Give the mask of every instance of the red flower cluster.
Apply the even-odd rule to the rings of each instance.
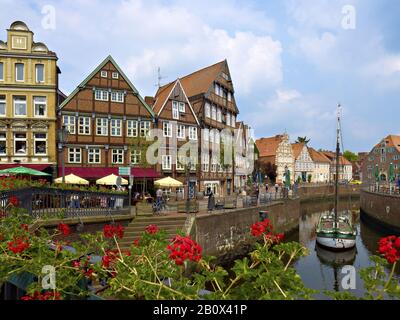
[[[21,224],[21,228],[25,230],[27,232],[29,232],[29,226],[26,224]]]
[[[392,236],[388,236],[390,237],[381,238],[378,244],[379,244],[379,253],[383,255],[388,262],[393,264],[394,263],[400,260],[400,237]]]
[[[202,249],[200,245],[194,241],[188,236],[184,237],[177,235],[173,240],[172,238],[171,244],[166,247],[170,253],[169,258],[175,261],[176,265],[183,265],[184,261],[187,260],[198,262],[201,258]]]
[[[119,224],[115,226],[111,225],[105,225],[103,231],[104,237],[107,238],[111,238],[114,236],[118,237],[118,238],[122,239],[124,235],[124,227],[121,225]]]
[[[145,229],[147,233],[151,235],[152,234],[156,234],[159,230],[158,226],[156,225],[148,225],[150,226],[146,227],[146,229]]]
[[[30,244],[28,239],[20,240],[22,239],[17,239],[8,243],[8,249],[14,253],[15,254],[20,253],[29,248]]]
[[[109,268],[117,259],[119,255],[119,251],[115,249],[116,250],[107,250],[105,255],[102,258],[102,266],[105,268]],[[126,250],[120,252],[123,254],[127,256],[131,256],[131,252]]]
[[[12,196],[8,198],[8,201],[12,206],[17,207],[19,204],[19,200],[16,196]]]
[[[58,226],[58,230],[65,236],[67,236],[71,233],[69,225],[62,223],[61,222]]]
[[[141,238],[139,237],[137,238],[133,241],[133,245],[137,247],[141,246],[140,245]]]
[[[251,226],[251,234],[255,237],[259,237],[264,234],[272,235],[272,232],[273,228],[271,222],[270,224],[270,220],[267,219],[262,222],[257,222]]]
[[[35,292],[33,296],[25,296],[20,299],[25,301],[32,300],[61,300],[61,296],[60,293],[51,291],[48,291],[43,294],[39,292]]]

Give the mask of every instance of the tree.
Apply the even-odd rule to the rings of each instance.
[[[348,150],[346,150],[343,154],[344,158],[351,162],[356,161],[358,161],[358,155]]]
[[[296,143],[303,143],[308,144],[310,141],[310,139],[307,139],[306,135],[305,137],[298,137],[296,141]]]

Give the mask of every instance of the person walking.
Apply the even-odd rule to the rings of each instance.
[[[209,212],[214,210],[215,206],[215,198],[213,193],[210,189],[210,191],[208,199],[208,205],[207,207]]]

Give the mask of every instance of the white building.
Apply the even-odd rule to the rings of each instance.
[[[330,167],[331,161],[321,152],[319,152],[312,148],[308,148],[310,155],[314,162],[314,173],[312,181],[318,183],[324,183],[329,182],[330,178]]]
[[[314,177],[314,162],[309,152],[307,145],[304,143],[297,143],[293,144],[292,143],[293,155],[295,163],[294,165],[295,171],[295,178],[294,176],[295,182],[299,180],[303,182],[308,182],[310,177],[312,182]]]

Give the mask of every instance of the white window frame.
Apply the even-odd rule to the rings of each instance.
[[[101,152],[100,148],[88,148],[88,163],[93,164],[100,164],[101,162]]]
[[[226,117],[226,125],[230,126],[231,124],[231,116],[230,112],[227,112]]]
[[[96,135],[101,136],[108,136],[109,126],[109,122],[108,118],[96,118]],[[100,132],[99,134],[99,130],[100,128]]]
[[[140,163],[141,159],[141,151],[135,150],[131,150],[130,157],[131,155],[131,163],[132,165],[136,165]]]
[[[101,73],[101,77],[103,78],[107,78],[108,76],[108,72],[106,70],[102,70]]]
[[[82,149],[80,148],[68,148],[68,163],[82,163]]]
[[[17,117],[26,117],[27,115],[27,101],[26,97],[18,96],[13,96],[13,102],[14,116]],[[25,107],[25,114],[19,115],[16,114],[16,99],[18,99],[19,98],[24,98],[26,99],[20,101],[24,101]],[[21,104],[24,104],[20,102],[18,102]]]
[[[228,101],[230,101],[231,103],[233,95],[232,94],[229,90],[228,92]]]
[[[130,137],[138,137],[139,131],[138,121],[136,120],[127,120],[127,136]]]
[[[182,163],[186,162],[182,159],[186,158],[183,156],[178,156],[176,160],[176,170],[179,171],[184,171],[185,169],[184,163],[183,165]]]
[[[197,134],[197,127],[191,127],[193,126],[189,127],[189,140],[197,141],[196,140],[198,139]]]
[[[1,152],[0,150],[0,155],[4,156],[7,155],[7,132],[0,132],[0,142],[4,142],[5,148],[4,147],[4,152]],[[4,137],[1,136],[4,135]]]
[[[110,122],[110,135],[115,137],[119,137],[122,136],[122,119],[111,119]]]
[[[119,79],[119,73],[117,72],[112,72],[112,79]]]
[[[112,91],[111,94],[111,101],[114,102],[120,103],[124,103],[124,92],[120,91]]]
[[[203,131],[203,140],[205,141],[209,141],[210,134],[210,130],[207,128],[205,128],[201,131]]]
[[[172,168],[172,156],[170,155],[162,155],[162,170],[171,170]]]
[[[215,105],[212,105],[211,110],[211,119],[213,120],[217,120],[217,114],[216,116],[217,111],[216,111],[217,109]]]
[[[48,153],[47,135],[46,133],[41,133],[35,132],[33,133],[34,143],[33,147],[34,149],[34,155],[37,156],[46,156]],[[36,150],[36,142],[45,142],[45,147],[46,145],[45,152],[43,153],[37,153]],[[36,135],[43,135],[46,137],[42,138],[37,138]]]
[[[91,133],[91,119],[90,117],[86,117],[82,116],[78,118],[78,134],[81,135],[90,135]]]
[[[168,122],[163,122],[163,136],[166,137],[172,137],[172,124]]]
[[[4,81],[4,62],[0,62],[0,81]]]
[[[18,82],[24,82],[25,76],[25,67],[24,63],[15,63],[15,81]],[[22,80],[20,79],[18,79],[18,66],[22,66]]]
[[[47,98],[44,96],[35,96],[34,95],[33,100],[34,116],[37,117],[47,117]],[[36,107],[42,105],[44,105],[44,115],[41,115],[37,114],[37,110]],[[44,99],[44,103],[43,101],[39,102],[39,100],[41,100]]]
[[[202,171],[205,172],[209,172],[210,166],[209,168],[210,161],[210,157],[208,153],[204,153],[202,156]]]
[[[14,154],[17,156],[22,156],[20,155],[26,156],[28,153],[28,147],[27,134],[25,133],[14,133]],[[17,153],[17,149],[16,144],[19,141],[25,141],[25,152],[23,153]],[[16,136],[20,134],[24,134],[25,136],[25,138],[16,138],[18,137]]]
[[[179,120],[179,103],[176,101],[172,101],[172,115],[173,119]]]
[[[45,65],[41,63],[37,63],[39,64],[35,64],[35,75],[36,83],[45,83]],[[38,76],[38,70],[39,70],[38,66],[42,66],[43,67],[42,71],[43,69],[43,80],[41,81],[39,81]]]
[[[183,102],[179,102],[179,112],[184,113],[185,113],[185,103]]]
[[[76,118],[75,116],[67,115],[63,115],[63,123],[64,125],[67,129],[70,135],[71,134],[75,134],[76,132]],[[74,121],[71,121],[72,120]]]
[[[205,104],[205,117],[210,118],[211,118],[211,106],[207,101]]]
[[[217,108],[217,120],[218,122],[222,122],[222,112],[221,108]]]
[[[0,117],[5,117],[7,112],[7,106],[6,99],[6,95],[0,95],[0,105],[4,105],[4,113],[0,113]]]
[[[148,134],[151,128],[151,122],[149,121],[141,121],[140,124],[140,136],[142,137],[146,137]]]
[[[215,129],[214,132],[214,141],[216,144],[220,144],[221,139],[221,135],[218,129]]]
[[[96,89],[95,92],[95,100],[100,101],[109,101],[109,94],[108,90],[98,89]]]
[[[231,125],[232,127],[236,127],[236,118],[234,114],[232,114],[231,117]]]
[[[123,164],[124,162],[124,150],[122,149],[112,149],[112,163],[115,164]]]
[[[186,134],[186,129],[185,125],[177,125],[177,139],[185,139],[186,137],[185,132]]]

